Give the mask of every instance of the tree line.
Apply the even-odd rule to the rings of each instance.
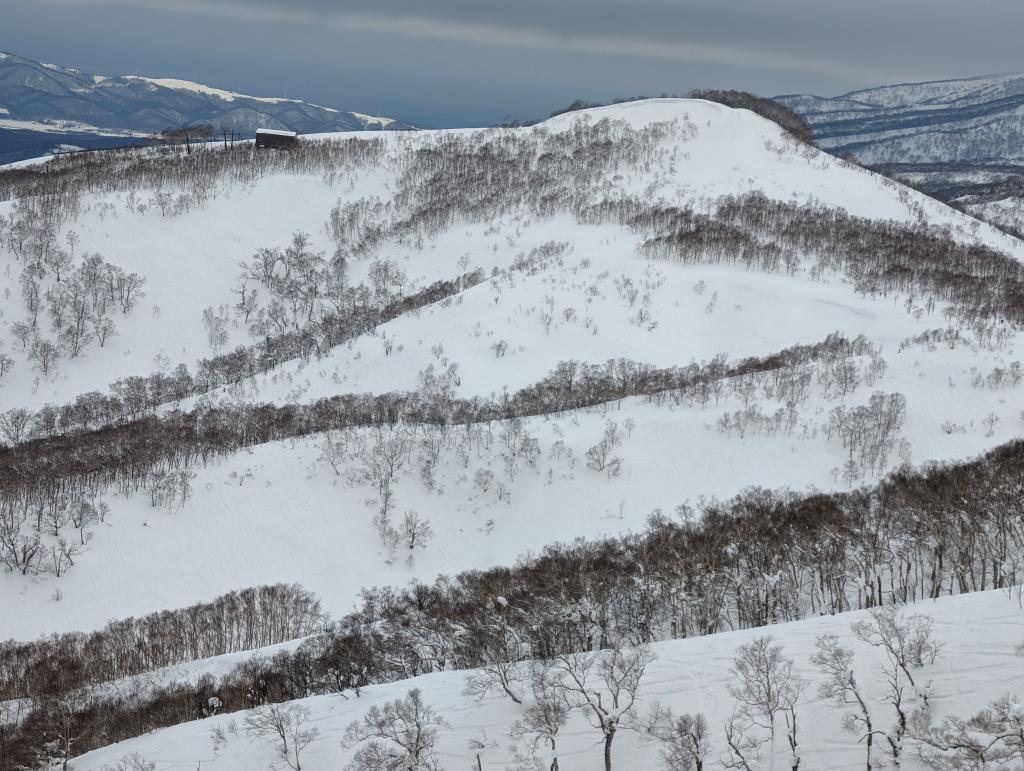
[[[317,598],[297,585],[274,584],[230,592],[208,602],[173,610],[166,610],[140,617],[115,620],[91,633],[74,632],[51,635],[30,643],[0,642],[0,701],[44,698],[186,662],[273,645],[304,637],[320,630],[324,618]]]

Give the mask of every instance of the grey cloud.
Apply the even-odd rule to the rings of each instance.
[[[0,45],[33,57],[34,52],[16,43],[40,38],[48,49],[56,47],[62,18],[68,18],[64,61],[74,66],[78,49],[96,61],[117,61],[118,52],[150,69],[170,61],[173,72],[146,72],[202,79],[229,87],[266,88],[285,80],[294,86],[291,94],[367,111],[367,98],[393,113],[441,124],[493,122],[509,113],[532,118],[576,97],[595,99],[636,93],[681,92],[703,86],[747,88],[764,94],[804,91],[832,94],[885,82],[964,76],[1024,68],[1018,52],[1017,33],[1024,21],[1024,5],[998,0],[977,0],[971,5],[949,0],[672,0],[387,0],[22,0],[4,0],[17,8],[9,33],[0,30]],[[102,20],[123,32],[103,40]],[[72,36],[71,31],[92,22],[100,31]],[[173,67],[176,55],[186,64]]]
[[[885,79],[887,72],[867,66],[850,67],[824,57],[816,58],[783,51],[762,49],[749,45],[714,44],[667,38],[662,36],[642,37],[610,32],[598,34],[497,24],[493,21],[468,21],[455,18],[439,19],[408,13],[377,14],[341,12],[316,2],[308,2],[309,8],[258,3],[245,5],[228,2],[157,2],[149,5],[165,10],[230,19],[272,23],[329,25],[340,32],[368,32],[442,42],[543,50],[559,52],[673,61],[695,61],[743,67],[756,67],[787,71],[804,71],[862,80]],[[138,0],[87,0],[92,5],[138,5]]]

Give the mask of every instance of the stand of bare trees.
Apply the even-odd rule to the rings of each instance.
[[[319,631],[324,620],[318,601],[299,586],[279,584],[246,589],[226,594],[211,602],[177,610],[168,610],[142,617],[111,621],[103,629],[90,633],[64,633],[29,643],[7,642],[0,644],[0,701],[67,692],[185,662],[294,640]]]

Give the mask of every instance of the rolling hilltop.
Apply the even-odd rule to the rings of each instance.
[[[0,768],[68,761],[73,769],[260,768],[277,761],[304,768],[552,768],[684,769],[742,767],[864,768],[864,710],[874,719],[874,759],[918,770],[968,760],[958,740],[992,738],[992,758],[1015,768],[1023,689],[1014,649],[1024,638],[1019,592],[1024,561],[1021,328],[1024,323],[1024,242],[929,197],[800,142],[758,115],[702,100],[652,99],[564,114],[529,128],[315,134],[290,153],[256,152],[251,146],[125,149],[0,170],[0,460],[0,640]],[[770,714],[738,706],[735,657],[758,647],[794,676]],[[885,655],[885,641],[913,633],[915,652]],[[857,713],[847,671],[856,672],[865,708]]]

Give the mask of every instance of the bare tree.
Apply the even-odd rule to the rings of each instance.
[[[594,654],[584,653],[559,654],[551,660],[550,671],[569,706],[584,712],[593,727],[599,730],[603,737],[605,771],[612,771],[612,751],[614,738],[621,728],[634,729],[637,716],[635,708],[640,683],[647,665],[654,658],[646,646],[628,648],[617,645]]]
[[[93,326],[93,330],[97,340],[99,341],[101,348],[105,346],[105,342],[111,337],[117,334],[114,322],[109,317],[103,316],[94,318]]]
[[[812,662],[821,669],[826,678],[819,687],[819,698],[832,700],[841,705],[856,705],[856,710],[843,715],[843,728],[865,742],[866,756],[866,770],[870,771],[874,768],[872,757],[874,734],[872,719],[866,700],[857,682],[853,668],[854,654],[852,650],[841,647],[835,635],[826,634],[818,637],[816,641],[816,652],[812,658]]]
[[[729,688],[730,692],[753,723],[768,730],[771,742],[771,752],[775,753],[776,725],[776,716],[781,713],[784,717],[792,771],[798,769],[800,762],[797,734],[796,705],[807,683],[794,669],[794,661],[782,656],[782,646],[771,645],[771,636],[757,637],[752,643],[739,647],[732,672],[739,682]]]
[[[38,367],[44,376],[47,376],[53,369],[59,357],[59,349],[53,343],[48,340],[42,339],[37,339],[32,346],[30,354],[30,358]]]
[[[209,306],[203,310],[202,320],[211,350],[216,353],[226,345],[229,339],[228,324],[229,318],[226,306],[222,305],[219,309]]]
[[[557,740],[560,731],[567,721],[571,708],[562,696],[559,680],[553,676],[542,662],[534,662],[530,674],[530,686],[534,701],[525,710],[522,718],[513,723],[511,730],[512,739],[528,741],[525,755],[516,758],[537,768],[543,768],[542,762],[547,765],[548,771],[559,771]]]
[[[886,684],[885,700],[893,707],[896,719],[894,726],[888,732],[871,728],[865,717],[866,712],[863,708],[858,722],[867,733],[883,736],[894,766],[901,767],[903,754],[903,743],[913,724],[926,719],[928,710],[926,689],[919,694],[923,702],[915,713],[908,712],[904,678],[915,691],[919,691],[910,670],[922,667],[927,663],[932,663],[941,653],[942,645],[933,638],[933,620],[929,617],[917,614],[904,617],[894,605],[869,610],[870,620],[865,619],[854,623],[851,628],[858,639],[884,651],[887,657],[882,669]],[[831,655],[834,667],[839,665],[844,656],[835,650]]]
[[[14,446],[27,437],[32,421],[32,413],[24,408],[15,408],[0,414],[0,433]]]
[[[13,337],[20,343],[23,350],[28,350],[29,342],[33,340],[36,330],[30,323],[22,322],[14,322],[10,324],[10,331]]]
[[[523,685],[529,674],[535,681],[540,673],[535,669],[529,670],[524,662],[530,647],[513,624],[508,623],[507,602],[503,597],[498,597],[495,604],[502,610],[489,617],[465,639],[477,652],[477,656],[483,660],[482,665],[467,675],[463,693],[480,701],[493,691],[499,691],[517,705],[523,702]]]
[[[434,533],[430,520],[422,517],[412,509],[404,513],[400,529],[401,537],[410,550],[425,546]]]
[[[379,516],[382,522],[386,522],[394,506],[394,485],[401,470],[407,461],[411,447],[411,439],[409,430],[403,424],[391,427],[378,427],[374,433],[373,444],[363,460],[365,475],[376,487],[378,495]]]
[[[741,771],[754,771],[750,763],[756,763],[760,758],[761,747],[770,739],[763,736],[753,736],[748,733],[754,724],[746,708],[736,705],[724,727],[727,751],[727,755],[721,759],[722,765],[728,769],[741,769]]]
[[[245,717],[246,729],[250,735],[258,737],[276,737],[280,744],[278,750],[281,760],[295,771],[301,771],[300,757],[303,750],[320,735],[319,729],[305,727],[310,717],[310,709],[300,704],[292,702],[285,704],[269,704],[258,707],[250,711]]]
[[[905,703],[905,686],[903,682],[903,670],[891,660],[888,665],[884,665],[882,669],[886,684],[885,701],[891,705],[895,712],[896,719],[892,728],[887,732],[877,731],[885,740],[891,759],[892,765],[896,768],[902,767],[903,749],[903,742],[910,729],[912,717],[917,718],[917,713],[912,716],[908,713]]]
[[[54,273],[57,283],[62,281],[61,275],[69,270],[72,264],[72,255],[67,251],[60,249],[56,249],[48,255],[47,265]]]
[[[890,659],[904,674],[912,687],[917,687],[910,669],[923,667],[927,663],[934,663],[942,651],[942,644],[935,640],[933,634],[933,619],[920,613],[903,617],[896,606],[891,605],[870,609],[871,619],[858,621],[851,628],[858,639],[873,646],[882,648]]]
[[[448,727],[447,722],[422,700],[421,690],[413,688],[406,697],[385,704],[382,708],[373,706],[362,720],[354,721],[346,729],[342,744],[345,749],[359,748],[346,768],[350,771],[440,771],[435,749],[439,729]]]
[[[1018,697],[1006,695],[995,700],[986,708],[967,720],[953,716],[947,716],[940,727],[930,727],[925,719],[917,721],[912,735],[919,741],[919,758],[931,768],[941,771],[993,768],[998,769],[1024,768],[1024,710]]]
[[[615,421],[607,421],[602,440],[589,449],[586,454],[588,467],[598,471],[607,471],[609,477],[617,475],[621,465],[621,460],[612,456],[614,449],[622,444],[622,432]]]
[[[647,719],[647,732],[662,743],[661,763],[665,771],[703,771],[705,763],[710,755],[710,733],[706,718],[700,713],[675,715],[671,709],[654,703]]]
[[[488,469],[478,469],[474,475],[473,483],[475,487],[484,493],[488,492],[495,484],[495,476],[494,472]]]

